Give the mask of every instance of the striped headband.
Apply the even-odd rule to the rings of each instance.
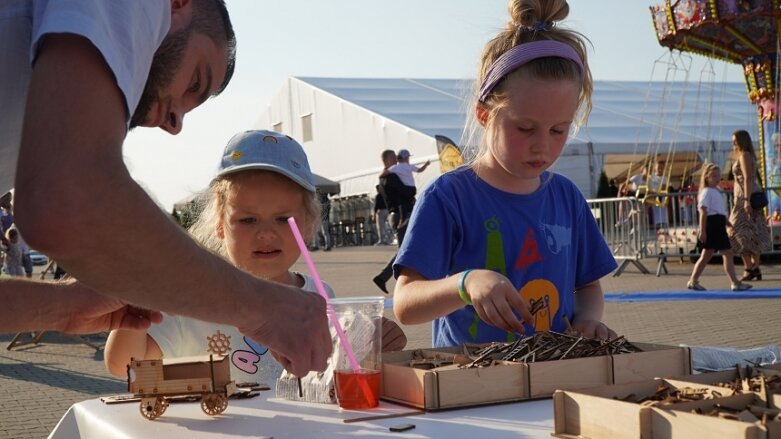
[[[572,47],[567,44],[553,40],[540,40],[517,45],[510,49],[499,57],[491,66],[482,83],[479,94],[478,102],[484,102],[488,96],[496,86],[507,74],[521,66],[535,59],[547,57],[556,57],[568,59],[574,62],[578,67],[582,73],[584,69],[579,55]]]

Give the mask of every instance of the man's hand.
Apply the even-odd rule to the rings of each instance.
[[[117,329],[146,330],[153,323],[159,323],[163,320],[161,313],[140,308],[126,303],[118,299],[95,292],[77,281],[71,281],[62,292],[62,302],[57,304],[66,314],[55,327],[62,332],[77,334],[86,334],[109,331]]]
[[[245,303],[249,314],[248,323],[237,327],[241,333],[266,346],[271,350],[274,356],[287,371],[298,377],[303,377],[311,370],[324,371],[332,349],[331,336],[328,325],[325,300],[317,294],[281,284],[266,283],[262,286],[271,286],[261,293],[263,305],[261,309]]]

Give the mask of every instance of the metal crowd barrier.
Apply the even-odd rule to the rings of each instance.
[[[370,219],[373,208],[373,202],[369,194],[363,194],[331,198],[330,232],[336,246],[371,245],[376,239],[376,229]]]
[[[620,276],[630,264],[636,266],[641,273],[651,274],[641,260],[649,258],[657,258],[656,276],[667,273],[666,262],[668,258],[689,258],[693,261],[700,257],[697,239],[699,224],[699,213],[697,207],[697,192],[673,192],[664,194],[655,194],[647,196],[643,200],[633,197],[593,199],[587,201],[603,236],[619,265],[613,276]],[[769,250],[762,254],[774,254],[781,253],[781,218],[777,221],[768,220],[770,234],[766,239],[772,243]],[[730,212],[733,204],[733,192],[722,192]],[[777,190],[781,188],[768,188],[768,191]]]

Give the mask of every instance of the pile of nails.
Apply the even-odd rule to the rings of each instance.
[[[465,344],[464,348],[465,354],[470,357],[473,361],[462,365],[462,368],[483,367],[492,365],[499,361],[510,361],[527,363],[620,354],[625,353],[640,352],[641,350],[629,342],[622,336],[609,340],[604,340],[548,331],[539,331],[528,337],[523,337],[514,342],[504,343],[493,343],[487,346],[481,347],[473,351]]]

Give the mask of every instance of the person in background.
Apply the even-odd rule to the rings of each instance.
[[[10,228],[5,235],[5,244],[0,244],[0,248],[5,254],[3,265],[3,271],[11,276],[24,276],[23,258],[21,245],[20,242],[20,236],[16,228]]]
[[[387,203],[384,197],[380,191],[380,185],[375,186],[376,191],[375,200],[371,220],[376,224],[377,238],[377,242],[373,245],[390,245],[392,241],[392,233],[388,224],[388,214]]]
[[[736,277],[733,260],[733,255],[727,233],[727,228],[732,226],[727,219],[727,208],[723,197],[718,187],[721,177],[720,169],[715,163],[706,163],[703,167],[701,175],[700,189],[698,195],[699,223],[699,237],[703,250],[694,266],[693,271],[687,285],[688,289],[699,291],[707,290],[699,282],[700,276],[716,251],[722,255],[724,271],[731,283],[731,291],[744,291],[750,289],[751,285],[743,283]]]
[[[389,168],[389,171],[398,175],[404,185],[412,189],[413,197],[417,192],[413,173],[420,173],[425,171],[430,164],[430,160],[428,160],[420,167],[409,163],[409,159],[411,155],[407,149],[401,149],[396,155],[398,162]]]
[[[615,178],[613,178],[609,180],[608,189],[608,195],[611,199],[612,198],[618,197],[619,191],[619,186],[618,188],[617,182]]]
[[[227,88],[235,67],[236,40],[224,0],[47,1],[7,0],[0,3],[0,181],[0,194],[15,188],[15,218],[29,245],[63,264],[76,280],[67,284],[3,278],[0,293],[0,332],[49,329],[53,330],[86,331],[115,329],[124,322],[146,327],[160,316],[130,304],[237,326],[244,335],[279,352],[287,369],[301,377],[311,370],[324,370],[331,349],[325,302],[321,297],[246,274],[197,244],[164,213],[131,176],[123,161],[122,146],[130,128],[157,127],[176,135],[184,128],[184,115]],[[200,300],[182,301],[182,292],[194,295]]]
[[[669,222],[668,215],[668,208],[667,206],[669,201],[667,197],[655,197],[647,196],[646,199],[652,202],[650,209],[652,221],[656,230],[668,227]],[[665,170],[665,162],[660,160],[656,164],[655,173],[647,178],[648,195],[653,194],[657,194],[667,192],[669,182],[667,178],[664,174]]]
[[[31,249],[27,244],[15,224],[8,230],[16,230],[18,237],[18,245],[22,254],[22,265],[25,277],[30,278],[32,277],[33,269],[33,265],[30,253],[31,253]]]
[[[322,236],[323,240],[323,245],[324,251],[330,251],[333,246],[333,241],[330,230],[330,219],[331,201],[328,194],[318,191],[317,192],[317,196],[321,206],[321,215],[322,217],[318,228],[319,230],[319,235],[316,233],[313,238],[313,245],[309,248],[314,251],[319,250],[319,236]]]
[[[565,177],[548,171],[562,152],[573,124],[583,125],[590,107],[592,87],[584,37],[557,24],[569,14],[567,1],[510,0],[511,21],[505,29],[484,48],[477,79],[478,89],[470,132],[483,134],[466,142],[480,147],[473,162],[441,175],[423,191],[411,219],[407,235],[393,268],[398,277],[394,295],[394,312],[401,324],[419,324],[433,320],[432,345],[438,347],[512,340],[535,331],[566,331],[571,322],[572,329],[586,337],[613,338],[616,334],[602,322],[604,302],[600,279],[618,267],[579,188]]]
[[[750,195],[761,189],[757,167],[757,159],[755,154],[752,140],[748,132],[744,130],[738,130],[733,133],[733,152],[736,157],[732,167],[732,171],[735,178],[733,205],[729,218],[730,222],[733,226],[730,232],[730,241],[733,251],[743,259],[744,269],[741,281],[762,280],[762,275],[760,267],[760,254],[765,250],[769,250],[770,238],[770,232],[761,209],[753,209],[750,202]]]
[[[12,209],[13,193],[9,192],[0,197],[0,241],[5,243],[5,234],[10,228],[14,223],[14,217],[12,213]]]
[[[641,187],[646,185],[646,181],[648,173],[648,168],[645,166],[643,166],[639,169],[640,173],[638,174],[634,174],[627,179],[628,189],[628,196],[638,196],[637,192]]]
[[[399,246],[403,243],[409,221],[415,202],[415,187],[406,185],[402,181],[399,175],[390,171],[398,162],[395,152],[391,150],[384,150],[381,155],[384,164],[384,168],[380,175],[380,193],[385,197],[389,213],[389,220]],[[380,272],[372,280],[383,293],[389,294],[386,284],[393,275],[393,266],[396,256],[394,255]]]

